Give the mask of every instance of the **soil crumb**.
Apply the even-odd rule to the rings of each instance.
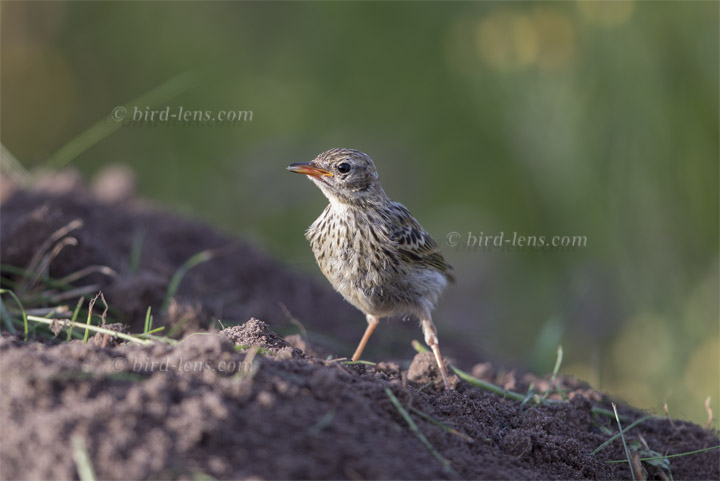
[[[249,321],[242,325],[224,329],[220,333],[234,342],[235,345],[241,347],[248,346],[257,346],[261,348],[266,349],[286,357],[305,357],[302,351],[290,345],[290,343],[273,332],[266,323],[252,317]]]

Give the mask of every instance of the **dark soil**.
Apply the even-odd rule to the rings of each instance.
[[[117,275],[91,274],[73,285],[102,287],[111,309],[110,320],[128,323],[130,332],[140,332],[148,304],[158,309],[174,271],[191,256],[204,249],[222,249],[216,258],[190,270],[168,312],[158,314],[157,321],[185,338],[178,344],[137,345],[74,341],[60,344],[40,340],[27,343],[5,331],[0,339],[1,479],[77,479],[70,439],[83,439],[99,479],[471,479],[631,479],[628,463],[607,463],[626,458],[619,438],[596,454],[592,452],[618,430],[615,419],[593,412],[594,407],[610,408],[610,400],[574,379],[560,379],[565,400],[553,393],[553,403],[516,402],[456,380],[454,391],[438,390],[435,365],[430,354],[418,354],[407,370],[390,361],[372,365],[350,364],[326,356],[347,354],[330,341],[320,345],[296,334],[283,338],[254,317],[268,321],[276,329],[288,326],[289,318],[280,303],[295,317],[331,338],[352,345],[363,330],[362,317],[327,287],[285,267],[254,249],[211,230],[207,226],[153,210],[130,200],[103,200],[72,183],[64,191],[3,192],[0,240],[3,265],[26,267],[52,233],[77,218],[84,225],[69,234],[79,242],[65,247],[49,264],[49,275],[57,279],[92,265],[110,266]],[[642,456],[682,453],[720,444],[716,433],[690,423],[651,417],[627,432],[627,442]],[[669,459],[673,479],[720,479],[718,450]],[[549,381],[512,373],[499,377],[490,364],[459,366],[484,379],[525,393],[531,381],[542,393]],[[137,231],[144,232],[139,271],[131,273],[129,257]],[[401,402],[437,456],[427,448],[390,399],[387,389]],[[625,425],[647,414],[620,404]],[[643,462],[646,479],[667,479],[659,467]],[[242,324],[213,332],[215,318]],[[423,417],[417,410],[458,431],[450,432]],[[3,271],[4,278],[21,283],[21,277]]]

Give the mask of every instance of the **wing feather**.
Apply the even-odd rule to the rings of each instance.
[[[423,228],[403,205],[394,202],[391,207],[392,216],[391,223],[390,239],[394,244],[402,259],[407,262],[415,262],[435,269],[446,276],[448,280],[455,281],[450,271],[452,267],[446,263],[437,243]]]

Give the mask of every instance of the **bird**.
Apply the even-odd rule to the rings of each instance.
[[[287,167],[290,172],[306,175],[330,201],[322,213],[307,230],[305,235],[310,244],[319,268],[332,285],[347,301],[366,315],[367,327],[352,357],[353,362],[359,360],[370,337],[382,318],[399,315],[416,317],[420,322],[425,342],[432,350],[446,389],[450,389],[445,363],[440,353],[436,326],[433,322],[431,315],[441,293],[454,279],[437,243],[418,222],[404,205],[390,199],[382,188],[374,161],[362,151],[346,148],[334,148],[317,155],[313,161],[294,163]]]

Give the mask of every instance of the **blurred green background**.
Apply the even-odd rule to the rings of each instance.
[[[666,402],[671,415],[706,423],[704,400],[710,395],[715,413],[720,413],[720,345],[718,303],[718,2],[421,2],[290,2],[2,2],[1,141],[27,168],[58,165],[67,160],[89,178],[110,164],[126,164],[136,171],[142,196],[246,238],[297,268],[320,276],[302,233],[326,204],[312,184],[283,170],[291,162],[308,160],[327,148],[341,146],[361,149],[374,157],[387,193],[407,205],[442,245],[459,281],[447,292],[436,313],[442,339],[457,336],[477,343],[478,360],[491,359],[546,374],[552,369],[557,343],[565,347],[564,371],[639,406],[661,413]],[[95,134],[114,127],[109,116],[116,106],[145,109],[150,103],[132,101],[160,86],[160,94],[150,94],[154,110],[252,111],[252,120],[226,125],[197,122],[115,122],[119,129],[83,152],[63,159],[53,155],[96,122]],[[446,245],[451,231],[466,235],[587,235],[587,247],[565,250],[471,250]]]

